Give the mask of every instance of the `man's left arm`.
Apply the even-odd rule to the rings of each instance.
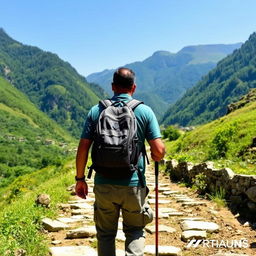
[[[88,139],[80,139],[80,141],[77,152],[76,159],[76,177],[83,180],[77,181],[75,191],[76,189],[76,194],[80,197],[85,199],[87,194],[88,194],[88,187],[86,181],[82,179],[85,177],[85,169],[88,159],[89,150],[92,143],[92,140]]]

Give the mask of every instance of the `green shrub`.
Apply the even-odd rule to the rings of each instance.
[[[235,123],[231,124],[229,124],[225,126],[224,126],[218,130],[210,144],[209,157],[209,159],[216,159],[220,158],[225,157],[228,150],[228,145],[234,135],[237,131],[237,124]]]
[[[177,140],[180,136],[181,135],[179,131],[179,130],[172,126],[169,126],[165,129],[164,129],[162,133],[163,133],[163,137],[164,139],[168,139],[170,141]]]
[[[192,179],[192,184],[193,182],[192,188],[196,190],[199,194],[204,194],[207,187],[206,179],[207,177],[205,174],[201,173],[200,173],[196,175],[195,178]]]

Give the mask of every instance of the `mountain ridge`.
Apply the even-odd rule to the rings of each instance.
[[[241,43],[229,45],[224,44],[214,45],[186,46],[176,53],[172,53],[164,50],[154,52],[151,56],[141,61],[134,62],[124,66],[134,70],[137,76],[137,92],[139,95],[141,100],[153,108],[153,110],[157,112],[159,117],[165,111],[167,104],[172,104],[189,88],[193,86],[199,79],[215,66],[216,61],[227,55],[227,48],[229,53],[230,53],[241,45]],[[100,85],[111,95],[111,82],[114,69],[109,70],[105,69],[104,71],[91,74],[85,78],[90,82],[94,82]],[[160,98],[157,103],[148,100],[143,97],[144,92],[147,96],[149,94],[156,95]],[[157,109],[157,105],[162,105],[162,109],[159,113]],[[206,52],[207,49],[212,49],[211,55],[209,51],[207,56]],[[221,54],[222,48],[224,53]]]
[[[197,85],[187,91],[182,98],[177,101],[165,114],[162,121],[166,124],[178,124],[183,126],[190,125],[195,125],[205,123],[218,118],[225,114],[227,109],[227,105],[239,99],[240,97],[248,92],[250,88],[256,88],[256,33],[253,33],[243,45],[218,63],[216,67],[212,70],[197,83]]]

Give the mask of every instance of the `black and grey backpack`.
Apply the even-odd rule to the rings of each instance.
[[[88,169],[90,169],[88,176],[90,178],[93,169],[107,178],[118,179],[131,177],[135,170],[138,172],[138,176],[143,187],[142,175],[137,165],[141,154],[146,154],[145,146],[138,143],[137,130],[137,123],[136,118],[133,112],[137,106],[143,103],[143,102],[133,99],[126,103],[118,101],[114,102],[110,100],[103,100],[99,102],[104,108],[99,117],[94,137],[94,141],[91,154],[92,158],[92,166]]]

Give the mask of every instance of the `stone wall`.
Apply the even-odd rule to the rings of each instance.
[[[236,174],[229,168],[218,169],[214,169],[213,162],[209,162],[197,164],[193,164],[189,162],[183,162],[179,163],[175,160],[165,161],[166,170],[170,175],[171,179],[177,181],[182,181],[187,182],[192,184],[192,180],[199,174],[201,173],[205,175],[205,182],[208,188],[206,188],[209,192],[213,192],[220,188],[224,188],[226,193],[226,199],[229,203],[232,209],[244,212],[244,213],[256,216],[256,175],[246,175]]]

